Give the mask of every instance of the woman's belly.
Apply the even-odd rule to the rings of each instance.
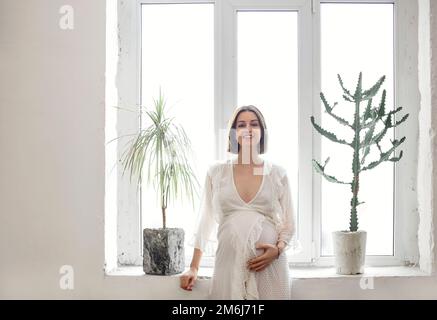
[[[264,243],[275,245],[277,241],[277,232],[273,223],[262,214],[256,211],[250,211],[247,210],[243,211],[236,211],[226,217],[220,225],[218,231],[218,239],[219,243],[227,243],[232,245],[232,247],[245,247],[249,246],[252,252],[258,256],[264,253],[264,249],[256,249],[256,244]]]
[[[269,244],[276,245],[277,241],[277,234],[276,229],[272,223],[272,222],[266,219],[262,222],[262,231],[256,243],[257,244],[261,244],[261,243],[265,244]],[[264,253],[264,249],[256,249],[256,255],[258,256]]]

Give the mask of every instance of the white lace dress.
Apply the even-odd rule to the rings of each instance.
[[[216,162],[209,166],[205,179],[196,231],[192,243],[194,247],[204,251],[209,241],[217,241],[214,271],[209,292],[209,299],[290,299],[291,289],[291,283],[285,251],[299,243],[295,238],[295,221],[290,187],[287,174],[285,169],[264,159],[262,183],[255,197],[250,202],[245,202],[240,196],[236,188],[233,175],[232,165],[236,159],[229,159]],[[246,265],[248,260],[263,253],[264,249],[255,249],[257,243],[270,243],[274,245],[279,240],[285,240],[287,245],[280,257],[263,270],[258,272],[250,271]]]

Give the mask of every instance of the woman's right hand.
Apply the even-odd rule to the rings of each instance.
[[[191,268],[180,276],[180,287],[183,289],[190,291],[192,291],[192,288],[194,284],[197,279],[197,269],[192,267]]]

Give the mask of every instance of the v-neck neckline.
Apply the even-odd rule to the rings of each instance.
[[[265,179],[266,162],[265,158],[263,161],[262,170],[262,181],[258,190],[253,198],[248,202],[244,201],[241,197],[236,186],[234,178],[234,174],[233,170],[234,166],[234,162],[231,158],[230,165],[231,173],[231,177],[233,188],[236,194],[239,199],[243,204],[248,205],[252,204],[258,196],[262,189],[263,188]]]

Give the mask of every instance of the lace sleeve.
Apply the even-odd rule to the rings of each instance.
[[[197,248],[204,252],[209,241],[211,240],[212,232],[216,226],[216,221],[214,217],[212,201],[213,193],[212,183],[211,170],[208,170],[205,179],[202,193],[201,197],[200,202],[197,221],[195,229],[196,231],[190,244],[195,248]]]
[[[284,169],[281,179],[282,188],[282,192],[279,198],[279,202],[281,207],[281,220],[282,222],[279,229],[278,241],[284,241],[286,244],[285,250],[291,249],[292,253],[297,253],[301,251],[302,247],[299,240],[297,240],[296,233],[296,222],[292,196],[290,182],[287,174]]]

